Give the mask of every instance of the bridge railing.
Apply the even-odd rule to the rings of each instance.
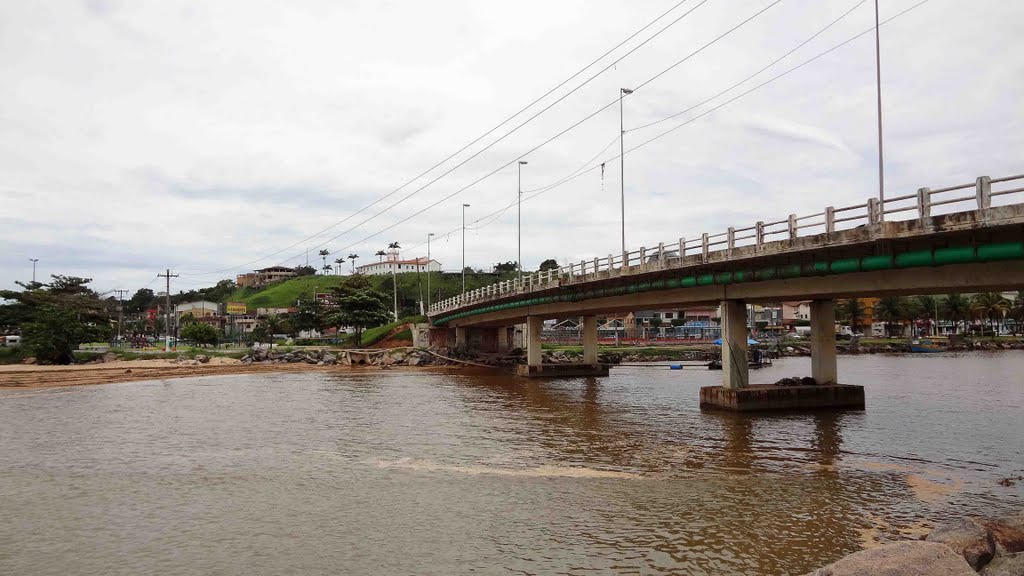
[[[697,262],[707,262],[714,253],[716,261],[728,260],[735,249],[752,246],[759,247],[768,242],[839,231],[887,221],[923,220],[937,215],[990,208],[995,198],[998,204],[1024,203],[1024,174],[999,178],[979,177],[973,182],[936,189],[922,188],[914,193],[887,198],[882,202],[873,197],[860,204],[837,208],[830,206],[820,212],[804,216],[790,215],[785,219],[769,222],[760,221],[750,226],[739,228],[730,227],[727,231],[690,238],[680,237],[677,241],[663,242],[652,248],[642,247],[638,249],[568,264],[554,269],[525,274],[520,278],[498,282],[433,304],[430,313],[442,312],[481,302],[548,289],[556,286],[681,266],[686,258],[698,256]],[[1021,196],[1005,203],[1003,197],[1017,194]]]

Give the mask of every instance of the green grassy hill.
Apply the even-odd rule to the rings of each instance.
[[[328,292],[342,282],[346,276],[331,276],[317,275],[300,277],[273,284],[263,289],[241,288],[237,289],[225,299],[225,302],[244,302],[251,311],[261,307],[282,307],[295,306],[298,299],[305,298],[312,298],[314,290],[318,292]],[[426,299],[427,274],[406,273],[397,275],[399,308],[413,314],[418,313],[417,304],[421,299]],[[431,303],[460,293],[462,288],[462,274],[434,272],[430,274]],[[466,274],[466,289],[470,290],[491,284],[506,278],[491,274]],[[392,276],[370,276],[376,289],[391,295],[393,290]]]

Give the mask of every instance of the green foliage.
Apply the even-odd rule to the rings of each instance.
[[[329,324],[339,327],[344,326],[351,326],[354,330],[355,345],[360,346],[364,329],[386,323],[391,316],[387,304],[387,295],[372,288],[372,283],[368,277],[360,275],[348,276],[346,282],[334,290],[334,308],[328,320]]]
[[[539,271],[544,271],[556,269],[558,268],[558,262],[554,259],[547,259],[542,262],[539,267]]]
[[[893,296],[881,298],[874,308],[874,317],[885,322],[885,327],[888,336],[891,331],[892,325],[902,323],[908,316],[908,312],[909,308],[907,299],[903,297]]]
[[[193,321],[182,328],[180,335],[183,339],[191,341],[199,345],[217,345],[220,340],[220,334],[213,326],[206,324]]]
[[[946,296],[941,304],[942,314],[954,323],[954,333],[956,329],[961,322],[965,323],[971,316],[970,303],[967,298],[957,293],[953,293]]]
[[[517,263],[514,261],[505,262],[496,264],[493,268],[494,272],[500,273],[515,272],[517,269]]]
[[[4,318],[19,318],[23,344],[39,361],[45,363],[66,364],[74,362],[73,351],[85,342],[106,340],[110,333],[110,320],[106,305],[93,290],[86,286],[92,279],[54,275],[50,284],[37,283],[29,285],[21,284],[25,289],[21,292],[11,291],[0,291],[0,297],[11,302],[0,308],[14,307],[0,314]]]
[[[405,324],[413,324],[426,322],[426,316],[411,316],[402,318],[397,322],[393,322],[365,330],[362,335],[360,346],[371,346],[381,341],[399,327]],[[355,345],[353,337],[347,344]],[[409,338],[411,341],[411,333]]]
[[[307,299],[300,302],[297,312],[291,315],[290,321],[292,326],[295,331],[307,331],[314,330],[321,331],[327,324],[326,313],[323,304],[320,300]],[[272,335],[274,327],[279,329],[278,323],[272,326],[268,324],[266,328]]]
[[[865,313],[865,311],[858,298],[851,298],[853,299],[841,300],[836,308],[836,312],[838,319],[849,324],[853,328],[861,326]]]
[[[140,313],[152,307],[155,303],[156,297],[152,289],[145,288],[137,290],[130,300],[125,302],[125,312],[130,313]]]

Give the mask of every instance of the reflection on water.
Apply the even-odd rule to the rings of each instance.
[[[867,411],[756,415],[699,412],[697,390],[721,377],[719,373],[621,366],[607,379],[540,381],[469,370],[446,373],[384,371],[252,375],[33,391],[0,391],[0,509],[0,573],[66,574],[431,573],[571,573],[800,574],[864,546],[922,534],[932,522],[969,513],[997,514],[1021,507],[1024,489],[997,485],[999,478],[1023,473],[1024,391],[1019,375],[1024,354],[1009,352],[989,355],[840,358],[842,379],[867,386]],[[755,375],[764,382],[810,371],[807,359],[787,359]]]

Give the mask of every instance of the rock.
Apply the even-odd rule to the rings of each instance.
[[[1024,526],[1010,522],[981,518],[977,518],[976,521],[989,531],[993,539],[998,554],[1017,553],[1024,552]]]
[[[36,364],[38,360],[34,357],[25,357],[21,362],[21,364],[30,365]]]
[[[118,355],[112,352],[106,352],[101,356],[100,361],[103,363],[107,363],[116,361],[120,358]]]
[[[974,572],[964,559],[947,546],[938,543],[915,541],[906,541],[887,545],[855,553],[827,566],[811,572],[804,576],[975,576]]]
[[[210,361],[210,357],[206,355],[197,355],[193,358],[200,363],[205,364],[209,362]]]
[[[251,355],[244,355],[240,360],[241,362],[246,363],[251,363],[253,358]]]
[[[410,366],[416,366],[420,364],[422,360],[419,356],[411,356],[407,359],[406,364]]]
[[[333,354],[325,353],[322,358],[323,363],[327,365],[332,365],[337,364],[338,358]]]
[[[1012,554],[1002,554],[995,557],[981,572],[982,576],[1024,576],[1024,553],[1014,553]]]
[[[122,373],[127,374],[133,373],[132,372],[132,371],[129,367],[129,369],[127,369]]]
[[[976,571],[989,562],[995,553],[995,544],[990,530],[973,518],[968,518],[957,521],[940,525],[926,537],[926,541],[944,544],[948,546],[963,557]]]
[[[389,355],[385,354],[379,358],[379,364],[383,366],[388,366],[393,365],[395,361],[393,357]]]

